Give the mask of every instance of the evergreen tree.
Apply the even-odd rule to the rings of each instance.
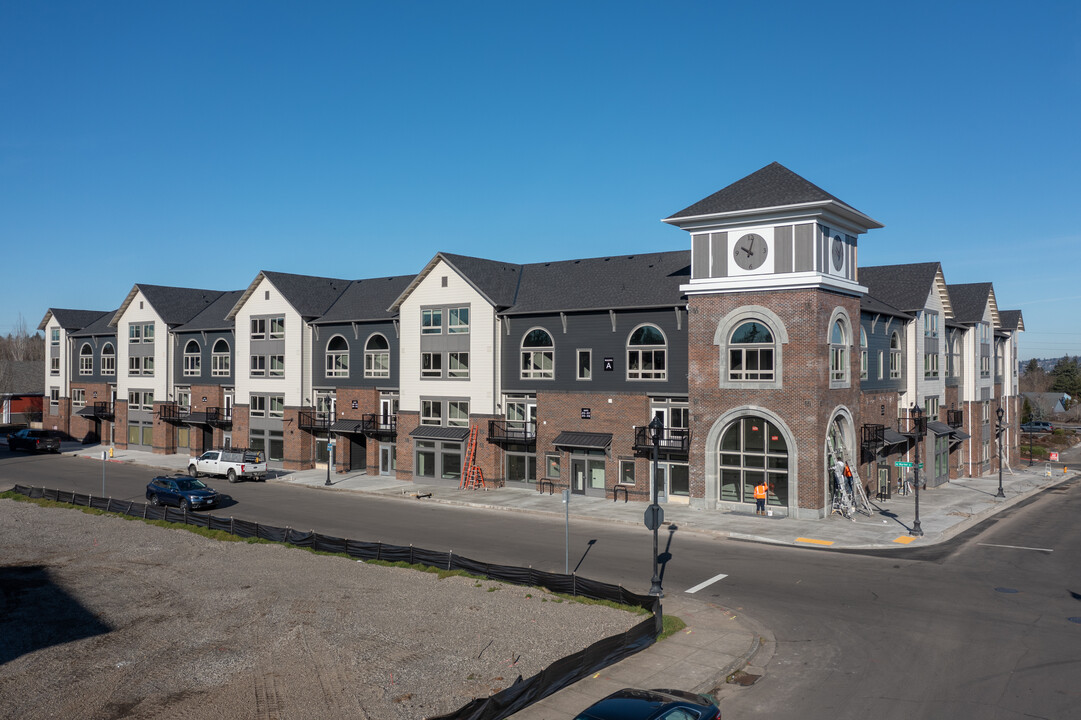
[[[1075,397],[1081,394],[1081,368],[1079,368],[1077,356],[1071,359],[1067,354],[1058,361],[1050,374],[1052,379],[1051,392],[1066,393]]]

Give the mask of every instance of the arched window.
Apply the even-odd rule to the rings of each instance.
[[[93,372],[93,349],[89,343],[85,343],[80,347],[79,366],[80,375],[91,375]]]
[[[523,338],[521,349],[521,379],[554,379],[554,343],[550,334],[542,328],[536,328],[529,331]]]
[[[774,381],[774,338],[769,328],[760,321],[749,321],[741,324],[734,330],[729,340],[729,379],[735,381]]]
[[[754,487],[762,482],[767,484],[767,505],[788,506],[788,470],[789,462],[787,444],[780,429],[762,417],[748,416],[734,421],[722,432],[718,451],[720,481],[719,488],[721,501],[747,503],[754,503]]]
[[[365,377],[390,377],[390,360],[389,343],[383,334],[372,334],[365,344],[365,368],[364,373]]]
[[[116,372],[116,366],[115,347],[110,343],[106,343],[103,347],[101,353],[101,374],[104,376],[113,376]]]
[[[228,342],[224,339],[218,339],[214,344],[212,350],[212,376],[217,377],[229,376],[231,374],[230,361],[230,348]]]
[[[860,327],[860,379],[865,381],[868,377],[868,342],[866,333],[864,328]]]
[[[901,377],[901,368],[902,362],[901,343],[899,333],[895,331],[891,334],[890,345],[890,379],[897,379]]]
[[[349,377],[349,357],[348,344],[344,337],[337,335],[328,341],[326,357],[326,377]]]
[[[629,337],[627,352],[627,376],[629,380],[664,380],[667,376],[666,353],[666,340],[660,329],[652,325],[643,325],[634,330]]]
[[[187,342],[185,346],[183,360],[183,376],[197,376],[201,374],[201,351],[198,342],[193,339]]]
[[[848,380],[848,348],[849,342],[848,333],[843,321],[839,319],[834,321],[831,329],[830,344],[830,382],[844,382]]]

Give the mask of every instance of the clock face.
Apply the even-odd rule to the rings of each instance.
[[[832,246],[832,256],[833,266],[836,271],[840,271],[843,265],[844,257],[844,245],[840,235],[836,235],[833,239]]]
[[[762,266],[768,255],[768,245],[763,237],[755,233],[748,233],[739,238],[736,242],[733,251],[733,258],[737,266],[745,270],[753,270]]]

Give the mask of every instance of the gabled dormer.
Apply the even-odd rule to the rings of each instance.
[[[781,165],[775,162],[663,220],[692,234],[692,277],[683,289],[689,294],[815,288],[826,288],[850,295],[861,295],[864,291],[857,279],[857,237],[870,229],[881,228],[881,224]]]

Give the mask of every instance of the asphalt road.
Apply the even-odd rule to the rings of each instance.
[[[1081,621],[1081,584],[1081,538],[1075,528],[1081,507],[1081,483],[1071,481],[1008,510],[951,541],[932,547],[873,552],[843,552],[752,544],[675,531],[660,541],[670,555],[663,574],[666,594],[679,593],[723,572],[727,577],[697,592],[695,596],[735,609],[767,628],[777,644],[763,680],[724,698],[726,718],[894,719],[931,718],[1081,718]],[[454,551],[481,560],[563,571],[565,560],[564,521],[522,513],[488,511],[268,483],[220,483],[213,484],[236,501],[218,513],[341,536]],[[650,586],[652,537],[648,531],[600,523],[572,522],[569,566],[584,575],[644,591]],[[101,462],[76,458],[10,454],[0,447],[0,489],[16,482],[101,493]],[[141,500],[150,472],[136,466],[106,463],[106,488],[113,497]]]

